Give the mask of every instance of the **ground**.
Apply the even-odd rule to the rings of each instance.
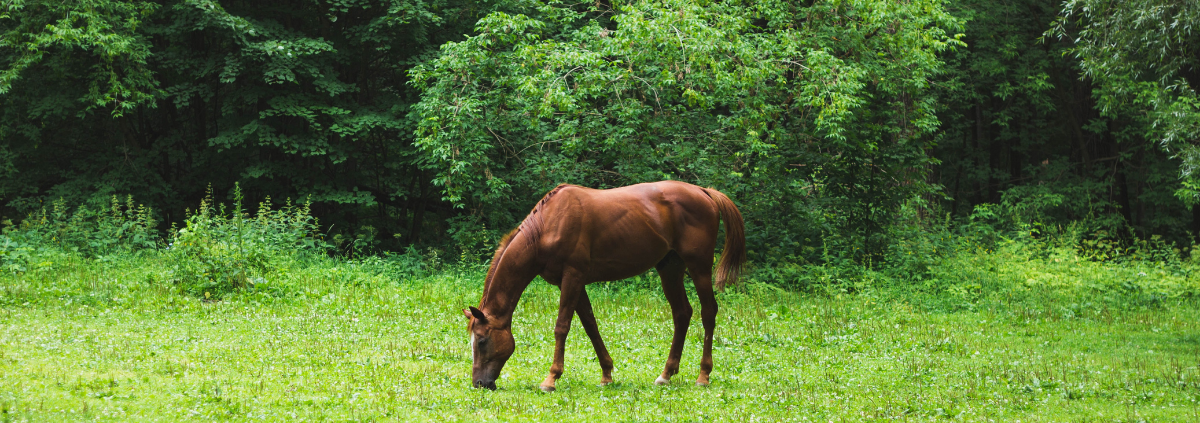
[[[576,421],[831,421],[956,419],[1010,421],[1200,421],[1200,325],[1194,300],[1171,300],[1149,307],[1114,309],[1076,303],[997,301],[955,311],[932,310],[898,296],[807,294],[750,282],[721,294],[711,387],[695,387],[702,333],[697,312],[688,335],[681,372],[668,387],[652,384],[665,361],[671,329],[669,309],[654,283],[646,279],[589,286],[600,327],[616,363],[614,385],[598,386],[600,371],[589,343],[576,320],[567,345],[566,371],[554,394],[536,390],[550,365],[557,290],[537,280],[523,298],[513,325],[518,346],[494,392],[470,387],[470,356],[463,307],[478,303],[483,274],[479,269],[448,270],[417,278],[399,278],[335,264],[280,270],[291,294],[246,293],[215,301],[188,297],[155,280],[153,262],[135,269],[81,270],[80,266],[5,276],[0,315],[0,421],[148,421],[217,420],[454,421],[461,420]]]

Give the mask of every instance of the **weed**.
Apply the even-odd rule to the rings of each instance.
[[[123,203],[118,197],[112,196],[107,208],[98,208],[85,205],[72,209],[61,199],[29,215],[17,225],[10,220],[0,221],[0,268],[9,272],[23,272],[47,268],[70,257],[95,258],[156,249],[161,241],[154,228],[157,224],[152,210],[135,202],[130,195]]]
[[[236,291],[252,287],[262,281],[269,268],[287,260],[306,253],[324,253],[330,249],[319,233],[316,219],[311,216],[308,204],[292,205],[290,199],[282,209],[272,211],[269,198],[259,205],[258,213],[252,218],[242,207],[240,187],[235,186],[233,205],[227,209],[223,204],[214,206],[211,193],[186,220],[184,228],[171,231],[166,258],[171,270],[170,280],[184,293],[209,299],[219,298]]]

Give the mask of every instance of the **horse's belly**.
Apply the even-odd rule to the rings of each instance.
[[[617,246],[593,246],[589,249],[574,249],[568,254],[548,260],[541,276],[551,284],[558,285],[566,274],[578,274],[586,283],[617,280],[633,277],[643,273],[657,265],[671,249],[664,243],[644,241],[640,243],[629,243]]]
[[[657,265],[667,254],[670,250],[665,244],[659,245],[638,245],[634,243],[600,251],[593,251],[586,269],[586,278],[588,282],[618,280],[633,277],[643,273]]]
[[[607,266],[589,272],[588,282],[607,281],[621,280],[634,277],[641,274],[654,267],[655,263],[644,266]]]

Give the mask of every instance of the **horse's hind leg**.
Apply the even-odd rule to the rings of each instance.
[[[612,382],[611,372],[613,367],[613,361],[608,352],[600,335],[590,301],[586,291],[586,287],[581,289],[580,296],[577,302],[576,311],[585,330],[595,350],[602,372],[601,385],[606,385]]]
[[[685,264],[676,252],[672,251],[656,267],[660,275],[664,294],[671,307],[674,325],[674,333],[671,346],[663,373],[656,379],[655,383],[661,385],[667,384],[672,376],[678,372],[683,346],[692,314],[692,307],[688,302],[683,283]]]
[[[714,294],[711,276],[712,259],[710,255],[708,260],[691,260],[687,262],[689,273],[693,281],[701,307],[702,323],[705,331],[702,357],[700,365],[700,372],[696,384],[702,386],[709,386],[709,376],[713,366],[712,353],[712,344],[718,307]]]

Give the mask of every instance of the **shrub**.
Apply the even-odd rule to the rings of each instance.
[[[233,207],[229,208],[222,204],[215,206],[211,193],[201,203],[197,211],[190,214],[185,221],[185,228],[171,231],[167,259],[171,266],[172,279],[181,292],[206,298],[218,298],[233,292],[252,287],[261,282],[273,263],[305,253],[328,253],[331,248],[319,233],[317,220],[311,214],[309,204],[293,205],[289,200],[283,208],[276,210],[271,209],[269,197],[261,203],[255,216],[251,217],[241,206],[242,196],[239,186],[235,185]]]
[[[7,272],[24,272],[27,268],[32,259],[33,248],[19,241],[17,237],[10,236],[9,229],[6,225],[4,233],[0,235],[0,268]],[[5,221],[5,223],[11,226],[11,221]]]
[[[1024,196],[1006,193],[1001,203],[978,205],[970,217],[962,220],[930,219],[937,213],[919,213],[920,201],[906,203],[888,229],[887,247],[880,260],[846,260],[827,244],[815,263],[794,255],[775,262],[761,263],[748,275],[750,279],[820,295],[857,294],[896,299],[937,309],[971,309],[987,303],[1028,302],[1047,309],[1067,307],[1064,315],[1079,315],[1083,310],[1120,309],[1162,306],[1166,301],[1200,297],[1200,245],[1181,248],[1157,236],[1141,240],[1126,228],[1127,236],[1114,236],[1112,221],[1078,220],[1065,225],[1045,224],[1045,216],[1061,199],[1049,194],[1023,191]]]
[[[156,249],[162,240],[155,228],[157,223],[150,208],[134,203],[132,196],[128,196],[123,204],[116,196],[112,196],[107,208],[82,205],[73,210],[61,199],[53,202],[49,209],[43,207],[40,211],[30,214],[19,224],[6,220],[0,233],[0,265],[5,270],[15,272],[28,271],[34,263],[53,263],[38,259],[56,256],[79,256],[85,258],[93,258]]]
[[[1164,300],[1196,297],[1200,292],[1200,282],[1193,278],[1200,266],[1178,248],[1157,236],[1141,240],[1131,233],[1124,237],[1112,236],[1113,222],[1086,220],[1074,221],[1064,226],[1045,224],[1041,217],[1042,211],[1055,206],[1054,198],[1033,195],[1020,199],[1007,193],[1002,204],[978,206],[969,220],[958,225],[952,249],[945,249],[929,267],[928,275],[912,285],[938,302],[952,308],[971,307],[983,301],[1066,300],[1070,302],[1120,308],[1159,306]]]

